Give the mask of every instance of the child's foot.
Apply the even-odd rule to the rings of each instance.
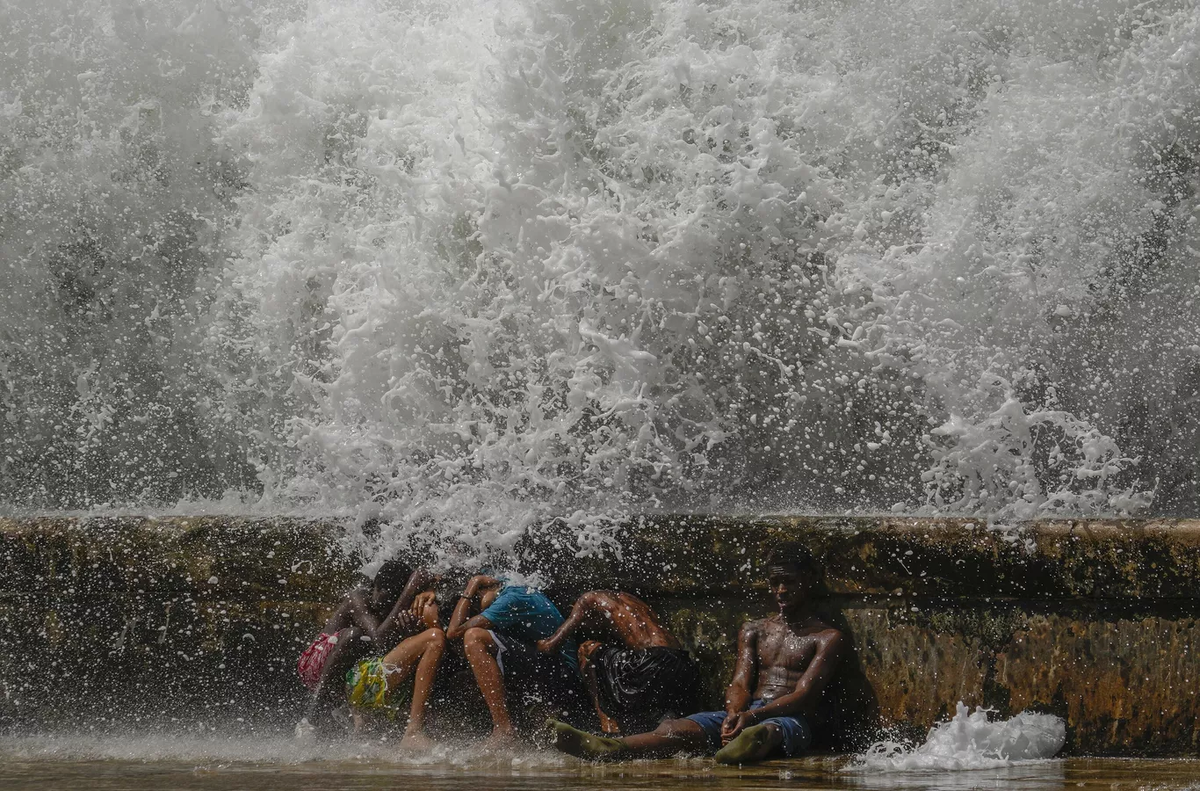
[[[504,751],[510,749],[516,740],[515,732],[511,729],[505,730],[494,728],[488,738],[484,741],[482,746],[484,750],[491,751]]]
[[[401,750],[409,752],[423,752],[428,751],[434,748],[435,742],[431,739],[422,731],[411,733],[406,733],[402,739],[400,746]]]
[[[726,764],[746,764],[763,761],[782,741],[782,731],[774,724],[761,724],[746,728],[714,755],[715,762]]]
[[[317,731],[316,727],[311,724],[307,718],[303,718],[296,724],[294,732],[294,737],[296,742],[304,745],[313,745],[316,741]]]
[[[622,742],[616,739],[593,735],[562,722],[548,719],[547,726],[553,730],[555,747],[565,753],[587,760],[598,760],[615,757],[626,748]]]

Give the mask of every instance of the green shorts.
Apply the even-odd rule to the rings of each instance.
[[[393,719],[403,713],[412,696],[413,674],[409,674],[406,678],[389,691],[387,681],[388,675],[400,671],[397,667],[385,664],[381,658],[374,658],[360,661],[346,673],[347,696],[351,706],[374,713],[382,713]]]

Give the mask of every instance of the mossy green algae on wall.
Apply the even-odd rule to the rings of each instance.
[[[335,526],[303,521],[205,517],[182,519],[0,519],[0,563],[6,569],[0,588],[0,718],[19,727],[96,725],[174,720],[202,729],[206,723],[261,720],[265,712],[290,717],[296,699],[294,665],[298,641],[311,631],[352,579],[357,565],[341,547]]]
[[[710,702],[717,704],[728,676],[739,622],[770,612],[759,564],[769,546],[784,538],[801,540],[825,561],[828,598],[822,607],[852,638],[856,650],[828,695],[824,732],[833,747],[862,743],[881,722],[922,729],[952,712],[955,702],[995,707],[1002,715],[1028,708],[1057,712],[1068,722],[1068,749],[1087,754],[1200,755],[1196,692],[1199,685],[1200,523],[1184,520],[1039,522],[1001,531],[978,521],[947,519],[675,516],[640,519],[626,526],[620,558],[576,559],[550,527],[533,533],[522,550],[525,565],[543,570],[561,607],[580,589],[621,585],[645,595],[706,666]],[[0,560],[8,571],[0,586],[0,717],[12,728],[173,720],[183,723],[287,723],[295,717],[303,692],[294,675],[294,661],[334,601],[353,581],[357,567],[336,524],[302,520],[206,517],[0,520]]]

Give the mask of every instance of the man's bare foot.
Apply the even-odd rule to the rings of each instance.
[[[717,763],[730,764],[741,764],[756,763],[764,760],[782,743],[783,735],[779,727],[770,723],[766,723],[746,728],[736,737],[715,754],[714,758]]]
[[[410,733],[406,732],[400,744],[400,749],[409,752],[422,752],[430,750],[435,746],[435,742],[431,739],[422,731]]]
[[[616,739],[593,735],[562,722],[548,719],[547,725],[553,732],[555,746],[558,750],[585,760],[604,760],[616,758],[626,749],[624,743]]]
[[[492,732],[482,745],[484,750],[493,751],[497,751],[506,750],[512,747],[516,740],[516,736],[514,731],[510,729],[504,729],[494,728]]]

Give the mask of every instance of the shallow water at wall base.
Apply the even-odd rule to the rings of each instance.
[[[289,741],[269,738],[253,741],[187,737],[123,738],[38,737],[0,741],[0,786],[11,791],[86,787],[95,791],[171,789],[250,789],[254,791],[340,791],[420,787],[432,791],[467,789],[643,789],[744,788],[767,789],[1011,789],[1023,791],[1094,790],[1167,791],[1200,789],[1200,760],[1167,760],[1071,759],[1019,762],[1004,767],[966,771],[854,771],[847,757],[814,756],[801,759],[772,761],[753,767],[724,767],[702,758],[679,758],[605,765],[589,764],[543,751],[486,753],[473,746],[441,746],[428,755],[405,757],[386,744],[337,745],[323,748],[298,746]]]
[[[506,760],[465,767],[449,764],[414,765],[319,761],[285,766],[266,763],[202,764],[174,761],[153,762],[113,760],[64,762],[42,761],[13,761],[0,768],[0,782],[10,791],[87,786],[95,791],[159,789],[251,789],[255,791],[330,791],[419,787],[433,791],[455,791],[483,786],[489,789],[682,789],[703,788],[820,789],[1010,789],[1025,791],[1056,791],[1060,789],[1158,789],[1169,791],[1200,788],[1200,766],[1172,761],[1134,761],[1073,759],[1036,765],[967,772],[924,772],[864,777],[839,773],[837,763],[826,759],[805,759],[740,768],[717,768],[710,764],[676,759],[640,762],[619,768],[582,765],[509,767]]]

